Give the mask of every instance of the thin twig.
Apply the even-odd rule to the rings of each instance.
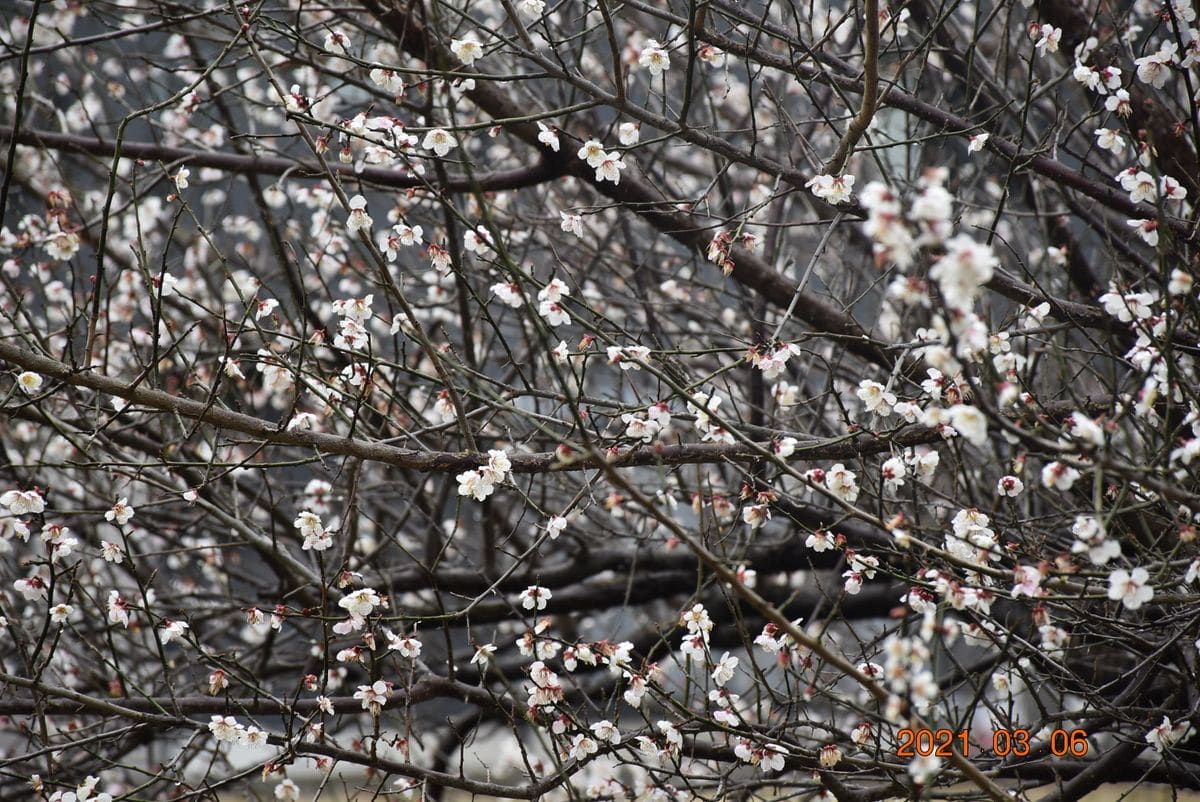
[[[878,0],[865,0],[865,17],[863,29],[864,52],[862,85],[863,89],[861,106],[856,116],[852,119],[833,156],[827,161],[822,170],[823,174],[836,176],[841,174],[854,147],[869,127],[876,112],[879,96],[878,86],[879,82],[878,67],[879,30]]]

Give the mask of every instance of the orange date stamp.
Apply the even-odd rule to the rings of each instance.
[[[967,730],[955,732],[949,729],[905,729],[898,730],[897,757],[907,758],[926,756],[950,757],[955,751],[964,756],[969,756],[970,744]],[[992,736],[991,753],[999,757],[1024,757],[1029,755],[1035,747],[1033,735],[1026,729],[997,729]],[[1050,732],[1048,748],[1051,754],[1057,757],[1069,756],[1079,758],[1086,756],[1089,750],[1088,733],[1082,729],[1055,729]]]

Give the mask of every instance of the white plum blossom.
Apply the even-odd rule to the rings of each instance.
[[[883,478],[886,488],[893,491],[904,485],[907,472],[905,463],[902,457],[891,457],[881,465],[881,477]]]
[[[987,442],[988,423],[986,417],[978,407],[971,405],[955,404],[948,411],[951,424],[958,434],[975,446],[984,446]]]
[[[580,148],[577,153],[578,158],[586,161],[589,166],[593,168],[598,167],[600,163],[607,155],[601,142],[594,139],[588,139]]]
[[[486,481],[498,484],[504,481],[513,468],[505,450],[493,449],[488,451],[488,461],[480,470]]]
[[[483,55],[483,49],[480,43],[477,39],[474,34],[469,34],[461,39],[452,39],[450,49],[454,56],[464,65],[471,65],[479,58]]]
[[[998,542],[995,533],[990,527],[990,520],[989,516],[974,508],[960,510],[952,520],[952,533],[945,536],[945,549],[957,558],[967,562],[982,564],[999,559]]]
[[[1096,138],[1098,147],[1109,151],[1118,156],[1124,153],[1127,145],[1124,139],[1119,131],[1103,127],[1095,129],[1094,134]]]
[[[342,55],[347,54],[352,43],[348,36],[341,31],[337,30],[332,30],[326,36],[323,43],[324,49],[329,52]]]
[[[639,56],[638,63],[649,71],[652,75],[657,76],[669,69],[670,65],[669,55],[665,48],[656,40],[651,39],[646,42]]]
[[[406,635],[402,636],[385,629],[384,633],[388,643],[389,650],[398,652],[402,658],[415,659],[420,656],[422,649],[422,642],[414,635]]]
[[[239,743],[243,740],[245,729],[233,716],[212,715],[208,728],[211,734],[219,741]]]
[[[850,566],[850,570],[861,574],[867,579],[873,579],[880,564],[879,558],[869,555],[864,555],[853,551],[847,550],[846,555]]]
[[[1069,490],[1080,476],[1080,472],[1073,467],[1058,461],[1053,461],[1044,466],[1041,473],[1042,486],[1053,489]]]
[[[1187,736],[1191,731],[1191,725],[1186,719],[1174,723],[1165,715],[1161,723],[1145,734],[1145,741],[1161,754]]]
[[[596,182],[610,181],[617,185],[620,183],[620,171],[626,168],[626,165],[617,153],[604,153],[603,156],[595,166],[595,178]]]
[[[756,746],[746,739],[739,739],[735,742],[734,753],[740,760],[758,767],[762,773],[784,770],[787,751],[781,746],[776,744],[767,744],[760,746]]]
[[[1108,292],[1100,296],[1099,300],[1107,313],[1126,323],[1151,317],[1157,298],[1150,292],[1133,292],[1121,293],[1115,286],[1110,285]]]
[[[523,608],[530,611],[539,612],[546,609],[548,601],[552,598],[553,595],[549,588],[533,585],[531,585],[521,592],[518,597]]]
[[[304,538],[302,549],[307,550],[315,550],[319,551],[329,548],[332,544],[332,535],[325,527],[319,515],[306,510],[299,513],[292,524]]]
[[[723,66],[725,62],[725,52],[711,45],[705,45],[700,47],[697,53],[697,58],[703,62],[714,68]]]
[[[493,246],[497,244],[492,239],[492,233],[488,231],[486,226],[476,226],[462,234],[462,244],[463,250],[469,253],[475,253],[481,258],[486,258],[491,255]],[[433,250],[432,244],[429,250]]]
[[[819,762],[823,768],[833,768],[840,762],[844,755],[836,744],[825,744],[819,751]]]
[[[689,633],[701,635],[706,641],[713,627],[713,623],[705,607],[701,604],[697,603],[687,610],[683,611],[680,616],[680,623],[685,626]]]
[[[550,540],[556,540],[562,533],[567,528],[568,522],[566,517],[559,515],[550,517],[546,525],[547,534]]]
[[[960,309],[968,309],[973,303],[983,285],[991,279],[998,260],[989,246],[978,243],[966,234],[959,234],[945,242],[946,253],[937,259],[929,271],[930,277],[936,281],[948,305]]]
[[[476,646],[475,652],[470,661],[473,664],[484,666],[488,664],[498,648],[495,644],[490,643]]]
[[[571,233],[578,237],[582,237],[583,233],[582,216],[560,211],[560,227],[562,231]]]
[[[163,626],[159,633],[160,644],[165,645],[177,640],[183,640],[190,626],[186,622],[179,620],[168,620],[163,622]]]
[[[920,453],[911,451],[906,453],[906,460],[911,467],[913,467],[920,481],[928,481],[933,477],[940,463],[940,456],[937,451],[929,450]]]
[[[554,301],[545,301],[538,301],[538,315],[545,318],[547,323],[555,327],[571,323],[571,317],[562,306]]]
[[[1019,477],[1012,475],[1004,475],[997,483],[997,494],[1004,497],[1015,497],[1021,494],[1024,489],[1024,485],[1022,481]]]
[[[423,229],[421,225],[411,226],[402,222],[393,226],[393,231],[398,239],[399,243],[404,246],[410,246],[419,245],[422,241],[423,233]]]
[[[790,437],[782,437],[773,445],[775,456],[781,459],[787,459],[793,455],[799,442],[796,438]]]
[[[27,601],[32,601],[40,599],[45,599],[47,594],[47,583],[39,576],[35,574],[29,577],[15,580],[12,587]]]
[[[624,413],[621,417],[622,422],[626,423],[625,436],[636,439],[640,439],[643,443],[650,443],[657,437],[661,429],[660,425],[655,421],[646,419],[642,415],[635,413]]]
[[[1157,51],[1134,60],[1137,76],[1139,80],[1152,86],[1157,89],[1161,89],[1165,84],[1171,73],[1170,67],[1177,62],[1178,45],[1171,41],[1164,41]]]
[[[362,231],[370,231],[372,224],[372,218],[367,214],[366,209],[367,203],[365,198],[361,195],[355,195],[349,201],[350,212],[346,225],[347,229],[352,233],[356,233]]]
[[[104,515],[106,521],[112,522],[119,526],[125,526],[133,516],[135,512],[134,508],[128,504],[127,498],[120,498]]]
[[[1053,26],[1049,24],[1043,24],[1034,32],[1033,26],[1031,26],[1031,38],[1036,37],[1035,49],[1042,55],[1049,53],[1053,53],[1058,51],[1063,31],[1059,28]]]
[[[1076,554],[1085,553],[1088,559],[1098,565],[1103,565],[1121,556],[1121,548],[1119,540],[1108,537],[1104,526],[1099,519],[1088,515],[1078,515],[1071,529],[1077,540],[1072,545],[1071,551]]]
[[[360,685],[355,693],[354,698],[361,701],[362,709],[369,711],[373,717],[378,717],[387,704],[392,692],[391,683],[382,680],[378,680],[370,685]]]
[[[836,539],[831,532],[822,529],[815,531],[808,536],[805,543],[807,547],[819,553],[834,549],[836,544]]]
[[[895,394],[887,391],[883,385],[877,382],[865,379],[860,381],[856,393],[857,397],[863,402],[864,410],[870,413],[886,417],[892,415],[892,407],[897,401]]]
[[[648,688],[645,678],[639,675],[628,675],[629,685],[623,694],[624,701],[631,706],[637,708],[640,706]]]
[[[458,489],[458,495],[471,497],[478,501],[483,501],[494,492],[494,485],[485,482],[479,470],[472,470],[458,474],[456,478],[459,484]]]
[[[48,256],[57,261],[65,261],[69,259],[79,250],[81,243],[81,237],[75,231],[58,231],[53,233],[43,242],[43,246]]]
[[[523,303],[523,298],[519,286],[514,283],[508,283],[502,282],[491,285],[490,289],[491,293],[505,305],[515,308],[519,308]]]
[[[766,504],[758,504],[756,505],[748,505],[743,510],[743,521],[753,529],[761,528],[771,517],[770,505]]]
[[[1177,268],[1172,270],[1169,279],[1168,291],[1171,296],[1185,296],[1192,292],[1195,285],[1195,280],[1192,275]]]
[[[1187,196],[1187,191],[1184,186],[1171,176],[1167,175],[1162,175],[1159,180],[1159,191],[1164,198],[1175,200],[1184,200]]]
[[[543,123],[539,121],[537,124],[539,130],[538,141],[555,152],[559,152],[561,145],[559,137],[556,131],[548,127]]]
[[[368,76],[373,83],[389,94],[399,96],[404,92],[405,86],[402,74],[393,69],[382,67],[377,67],[370,70]],[[347,151],[343,151],[348,158],[352,155]]]
[[[1077,61],[1073,71],[1073,77],[1076,81],[1085,85],[1088,89],[1101,95],[1105,95],[1120,88],[1122,84],[1122,71],[1116,67],[1099,68],[1088,66]]]
[[[1138,609],[1154,597],[1154,589],[1149,583],[1149,573],[1144,567],[1135,567],[1131,572],[1121,568],[1114,570],[1109,576],[1108,598],[1122,603],[1127,609],[1134,610]]]
[[[856,475],[841,463],[838,463],[825,472],[825,485],[831,494],[845,502],[852,503],[857,499],[859,492]]]
[[[794,343],[780,343],[765,352],[757,348],[750,349],[747,357],[763,374],[765,379],[774,379],[783,373],[789,359],[803,353],[802,349]]]
[[[1134,203],[1148,202],[1152,203],[1158,198],[1158,185],[1151,174],[1144,171],[1138,171],[1131,177],[1122,180],[1122,184],[1129,194],[1130,201]]]
[[[110,624],[120,624],[128,630],[131,621],[131,612],[128,604],[118,590],[111,590],[108,595],[106,604],[107,610],[107,619]]]
[[[431,150],[439,157],[445,157],[459,142],[453,134],[441,128],[436,128],[427,132],[422,142],[421,147],[426,150]]]
[[[42,513],[45,509],[44,500],[39,490],[34,489],[28,491],[10,490],[0,495],[0,504],[9,510],[12,515],[17,516]]]
[[[279,306],[278,300],[269,298],[267,299],[262,299],[256,302],[255,320],[260,320],[266,317],[270,317]],[[236,362],[231,361],[229,364],[236,367]],[[238,378],[245,378],[243,374]],[[236,371],[240,373],[240,367]]]
[[[554,278],[540,290],[537,297],[539,302],[538,312],[548,324],[555,327],[569,324],[571,319],[565,308],[561,304],[562,299],[570,294],[569,287],[559,279]]]
[[[919,785],[925,785],[932,781],[940,772],[942,767],[942,759],[934,754],[927,756],[918,756],[911,760],[908,767],[908,773],[915,783]]]
[[[725,652],[717,663],[711,675],[714,683],[719,687],[723,686],[731,680],[734,676],[739,663],[739,659],[730,655],[729,652]]]
[[[835,176],[819,174],[807,181],[805,185],[812,193],[816,197],[835,205],[845,202],[851,197],[856,177],[849,174]]]
[[[1158,224],[1158,220],[1140,219],[1126,219],[1127,225],[1134,229],[1143,242],[1151,247],[1155,247],[1159,244]]]
[[[40,390],[44,382],[43,378],[40,374],[30,371],[24,371],[16,376],[16,384],[22,391],[28,395],[34,395]]]
[[[459,484],[458,495],[472,497],[478,501],[482,501],[489,497],[495,490],[496,485],[503,482],[511,470],[511,464],[505,452],[501,450],[490,450],[488,463],[479,468],[459,473],[456,478]]]
[[[1016,598],[1021,595],[1033,598],[1040,596],[1043,592],[1040,587],[1043,576],[1036,566],[1019,566],[1014,569],[1014,584],[1011,591],[1013,597]]]
[[[1064,427],[1074,441],[1090,447],[1098,447],[1104,445],[1104,428],[1082,412],[1075,412],[1066,418]]]
[[[650,348],[643,346],[611,346],[606,349],[607,364],[619,366],[623,370],[641,370],[641,364],[648,360],[650,353]]]
[[[559,302],[562,298],[571,294],[569,286],[559,278],[553,278],[538,292],[538,299],[553,302]]]
[[[614,745],[621,743],[621,736],[619,730],[613,723],[606,719],[591,724],[589,729],[596,740]]]
[[[573,737],[570,748],[567,751],[568,756],[576,760],[583,760],[598,751],[599,746],[595,739],[583,733],[578,733]]]
[[[338,606],[344,609],[352,616],[363,618],[370,615],[376,607],[381,606],[382,600],[377,591],[371,588],[363,588],[346,595],[338,601]]]

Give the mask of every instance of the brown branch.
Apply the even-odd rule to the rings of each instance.
[[[1143,83],[1135,79],[1126,88],[1130,95],[1131,113],[1126,125],[1134,132],[1144,131],[1157,152],[1157,161],[1175,178],[1188,188],[1190,198],[1200,191],[1200,167],[1195,150],[1184,134],[1186,128],[1178,123],[1190,121],[1171,118],[1166,105]],[[1043,20],[1063,30],[1058,56],[1067,65],[1073,64],[1075,49],[1091,35],[1096,35],[1102,42],[1090,55],[1089,64],[1098,69],[1119,65],[1123,56],[1117,33],[1124,28],[1111,16],[1109,3],[1099,3],[1095,17],[1086,8],[1090,5],[1074,0],[1038,0],[1037,11]],[[1151,219],[1156,217],[1142,214],[1142,218]]]
[[[23,687],[44,694],[50,698],[0,698],[0,715],[85,715],[91,713],[129,718],[139,723],[174,726],[180,723],[177,717],[214,714],[227,715],[308,716],[321,710],[322,705],[316,698],[290,699],[282,702],[260,696],[244,698],[221,696],[145,697],[104,700],[9,674],[0,674],[0,683]],[[491,707],[502,706],[506,712],[519,718],[523,713],[519,706],[508,704],[484,690],[440,677],[429,676],[408,687],[395,689],[384,708],[392,709],[440,698],[457,699]],[[361,700],[346,695],[329,697],[325,702],[338,714],[364,713]],[[164,710],[172,712],[175,717],[161,715]],[[141,714],[152,714],[148,719]]]
[[[879,21],[878,0],[865,0],[865,16],[863,34],[864,45],[863,68],[863,95],[860,110],[850,123],[845,133],[841,138],[834,154],[825,165],[822,171],[824,175],[840,175],[854,147],[870,125],[877,109],[879,76],[878,69]]]
[[[60,362],[8,342],[0,342],[0,360],[64,383],[123,398],[133,404],[181,416],[227,430],[239,432],[277,446],[293,446],[313,449],[320,453],[345,455],[422,472],[445,473],[474,469],[488,461],[476,453],[419,451],[332,434],[299,430],[290,431],[277,424],[256,417],[127,382]],[[748,445],[702,443],[667,446],[642,446],[623,451],[606,461],[617,468],[663,464],[694,464],[729,460],[746,461],[761,459],[761,452]],[[515,454],[510,457],[514,473],[533,473],[595,469],[602,461],[591,456],[564,463],[553,451],[534,454]],[[875,436],[860,434],[841,439],[800,444],[795,451],[802,458],[849,457],[860,453]],[[933,441],[939,436],[926,430],[911,432],[890,441],[901,445]],[[881,441],[868,452],[887,450],[888,443]]]
[[[108,42],[135,35],[148,33],[226,12],[226,9],[220,6],[215,7],[198,12],[165,19],[139,26],[133,26],[90,36],[62,40],[62,41],[29,49],[27,55],[39,55],[64,49],[89,46]],[[0,54],[0,64],[22,56],[22,51]]]
[[[55,360],[9,342],[0,342],[0,361],[76,387],[81,387],[121,398],[138,405],[247,435],[272,445],[308,448],[322,454],[337,454],[428,473],[448,473],[475,469],[487,463],[487,457],[473,452],[447,452],[414,450],[345,436],[301,430],[288,430],[281,424],[117,379]],[[639,446],[608,456],[583,455],[571,461],[562,461],[555,452],[510,455],[513,473],[538,473],[589,470],[606,466],[617,468],[642,466],[761,461],[762,450],[771,446],[771,441],[743,444],[703,443]],[[818,440],[808,439],[799,443],[789,461],[847,459],[869,456],[893,449],[939,442],[942,436],[935,430],[911,424],[888,434],[862,432]],[[1059,404],[1041,409],[1041,414],[1052,417],[1069,414],[1076,406]]]
[[[720,557],[715,554],[612,469],[606,468],[606,474],[610,482],[623,491],[691,550],[701,562],[742,601],[766,620],[774,624],[795,643],[804,646],[830,666],[858,685],[882,707],[888,703],[889,693],[875,678],[864,673],[842,654],[834,650],[819,636],[814,636],[802,630],[769,600],[739,579],[735,571],[729,568]],[[995,802],[1009,802],[1009,796],[960,752],[951,751],[950,762],[960,770],[963,775]],[[928,728],[915,714],[910,721],[915,728]]]
[[[296,754],[316,754],[359,765],[369,766],[385,771],[487,796],[516,799],[536,799],[567,779],[578,764],[572,763],[536,782],[525,786],[510,786],[453,775],[360,752],[345,750],[328,744],[305,741],[292,741],[277,735],[269,735],[268,742]],[[137,707],[159,710],[155,705],[161,701],[171,704],[171,700],[141,699],[122,699],[120,704],[8,674],[0,674],[0,682],[31,689],[53,697],[55,701],[35,700],[35,712],[46,712],[47,705],[62,703],[73,709],[61,711],[65,714],[77,715],[84,712],[112,715],[165,729],[188,728],[195,730],[203,729],[205,725],[182,716],[168,716],[140,711]],[[454,690],[447,696],[476,697],[482,694],[492,698],[485,689],[473,689],[450,680],[431,681]],[[269,703],[261,710],[265,714],[277,715],[288,712],[288,707],[281,710],[277,704]],[[212,712],[231,714],[251,712],[227,708]],[[404,701],[393,698],[387,706],[402,705]],[[358,711],[362,713],[361,702],[350,697]],[[199,702],[224,701],[201,699],[192,705],[200,708]],[[347,705],[347,712],[354,712],[351,706]],[[199,715],[209,710],[195,710]]]
[[[1022,151],[1020,146],[990,131],[987,147],[1021,167],[1048,178],[1062,186],[1071,188],[1126,216],[1144,219],[1159,219],[1158,211],[1152,204],[1132,202],[1126,193],[1108,184],[1089,179],[1077,170],[1050,158]],[[708,29],[697,31],[698,38],[729,53],[768,67],[796,75],[798,79],[829,85],[848,93],[863,94],[863,80],[853,76],[850,65],[826,53],[819,56],[828,66],[798,63],[787,57],[768,52]],[[986,126],[978,124],[926,102],[894,86],[883,93],[879,100],[879,107],[888,106],[907,112],[940,128],[944,135],[953,135],[988,130]],[[649,5],[641,0],[627,0],[630,6],[681,26],[686,25],[686,19]],[[803,47],[791,39],[790,33],[764,20],[755,20],[763,30],[797,47]],[[1178,218],[1166,218],[1166,224],[1180,236],[1189,239],[1195,235],[1186,221]],[[713,4],[736,17],[744,12],[722,0],[712,0]],[[804,178],[794,169],[787,168],[777,173],[794,184]],[[831,72],[827,66],[835,67],[838,72]]]
[[[703,253],[708,244],[707,227],[699,224],[645,184],[630,176],[623,177],[620,184],[595,181],[593,170],[582,160],[569,160],[565,169],[611,199],[627,204],[655,228],[695,251]],[[801,293],[796,314],[814,330],[849,338],[845,346],[860,357],[890,370],[895,361],[884,343],[871,339],[864,328],[848,313],[827,300],[810,293]],[[795,293],[795,282],[782,275],[757,256],[743,251],[734,255],[735,266],[731,278],[758,292],[773,305],[787,309]],[[441,48],[440,43],[429,41],[422,25],[399,8],[386,9],[376,0],[362,0],[362,4],[397,38],[401,47],[415,57],[423,58],[428,50]],[[483,80],[478,80],[475,87],[467,93],[473,102],[495,119],[518,120],[529,116],[529,109],[521,109],[512,95]],[[740,152],[728,153],[731,146],[719,138],[688,129],[679,134],[685,138],[701,137],[703,146],[741,162],[750,157]],[[539,130],[533,122],[508,122],[505,127],[536,150],[541,148],[538,139]],[[783,172],[803,184],[803,178],[798,171],[756,157],[756,166]],[[632,114],[635,107],[621,106]],[[661,126],[661,121],[655,120],[651,123]]]
[[[996,769],[999,777],[1019,779],[1026,782],[1053,783],[1070,778],[1063,790],[1064,799],[1070,792],[1072,800],[1081,798],[1078,792],[1086,787],[1094,790],[1099,784],[1128,782],[1165,784],[1192,790],[1200,790],[1200,767],[1191,762],[1185,763],[1179,760],[1133,760],[1124,750],[1120,755],[1115,748],[1096,760],[1068,760],[1053,758]],[[1086,776],[1086,781],[1072,787],[1073,781]],[[1145,744],[1133,752],[1133,757],[1145,749]]]
[[[403,763],[337,747],[329,744],[306,741],[290,742],[277,736],[270,736],[270,743],[282,746],[297,754],[312,754],[324,756],[343,762],[370,767],[379,770],[486,797],[537,800],[566,781],[581,765],[574,760],[542,779],[524,786],[510,786],[488,781],[473,780],[468,778],[423,768],[409,763]]]
[[[123,142],[120,149],[123,156],[137,159],[184,163],[196,167],[208,167],[240,175],[288,175],[304,178],[327,179],[330,172],[346,178],[394,189],[432,189],[452,192],[509,190],[533,186],[562,176],[562,166],[553,159],[541,159],[526,167],[469,177],[455,175],[445,184],[437,184],[424,177],[398,170],[367,166],[360,171],[349,165],[327,162],[322,165],[281,157],[256,156],[169,146],[145,142]],[[14,141],[22,145],[82,154],[111,157],[116,151],[116,143],[111,140],[32,129],[22,129],[16,132],[9,126],[0,126],[0,143]]]
[[[1146,748],[1146,744],[1128,741],[1116,745],[1094,760],[1068,782],[1059,786],[1056,792],[1044,797],[1049,802],[1075,802],[1105,783],[1110,782],[1114,770],[1129,763]],[[1022,776],[1023,772],[1018,771],[1016,776]]]

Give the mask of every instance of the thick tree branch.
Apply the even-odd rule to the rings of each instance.
[[[553,158],[542,158],[526,167],[467,177],[452,176],[444,186],[409,171],[368,166],[361,169],[331,161],[320,165],[298,159],[209,151],[126,140],[120,147],[122,157],[182,164],[190,167],[211,168],[237,175],[285,175],[308,179],[326,179],[330,173],[383,188],[400,189],[427,189],[451,192],[509,190],[530,187],[558,178],[563,174],[562,164]],[[111,140],[33,129],[15,130],[8,126],[0,126],[0,143],[11,142],[41,149],[110,157],[116,152],[116,143]]]

